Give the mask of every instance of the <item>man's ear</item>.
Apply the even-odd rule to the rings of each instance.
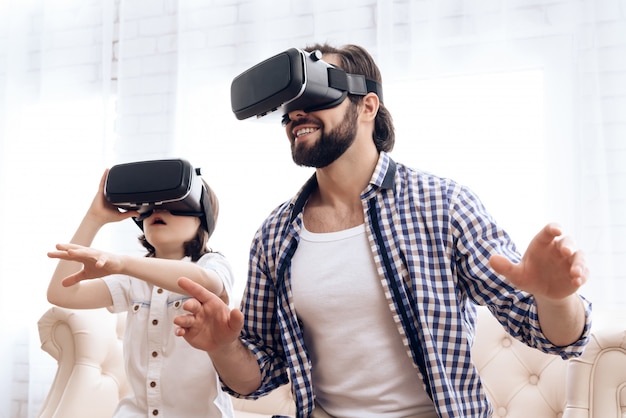
[[[365,120],[369,120],[373,121],[377,114],[380,104],[378,96],[374,93],[369,93],[364,96],[361,102],[361,117]]]

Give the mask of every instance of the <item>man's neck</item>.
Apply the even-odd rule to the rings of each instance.
[[[378,159],[378,153],[374,147],[374,152],[353,152],[353,147],[329,166],[316,170],[318,189],[313,192],[306,205],[304,213],[304,219],[307,229],[313,232],[331,232],[346,229],[363,223],[364,218],[360,195],[367,186],[375,169]]]
[[[360,195],[369,183],[378,162],[379,154],[374,145],[371,138],[367,141],[360,141],[357,139],[347,151],[339,158],[327,167],[317,169],[316,174],[319,190],[319,198],[324,204],[333,205],[340,202],[345,203],[356,200],[360,200]]]

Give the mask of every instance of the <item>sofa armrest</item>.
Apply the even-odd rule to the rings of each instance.
[[[626,329],[606,329],[594,330],[589,343],[584,353],[580,357],[570,360],[568,368],[567,391],[567,406],[563,418],[621,418],[626,417]]]
[[[74,310],[53,307],[44,313],[38,322],[41,348],[58,361],[58,368],[52,384],[39,415],[40,418],[67,417],[110,417],[119,401],[129,390],[123,366],[121,337],[118,333],[121,328],[119,324],[120,318],[103,309],[93,310]]]

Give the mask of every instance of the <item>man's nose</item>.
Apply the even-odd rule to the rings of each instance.
[[[288,115],[290,120],[296,120],[302,118],[306,116],[306,112],[303,110],[294,110],[288,113]]]

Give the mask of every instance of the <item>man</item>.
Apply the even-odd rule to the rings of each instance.
[[[230,311],[222,301],[183,278],[178,284],[195,297],[184,305],[191,314],[175,318],[179,334],[195,347],[208,351],[224,384],[235,394],[256,397],[290,381],[299,417],[318,416],[363,417],[490,417],[491,408],[469,355],[474,336],[475,304],[488,306],[509,333],[529,345],[564,358],[580,355],[586,344],[590,328],[590,304],[576,292],[589,276],[583,255],[554,223],[546,226],[534,237],[523,257],[470,190],[450,180],[414,170],[393,161],[387,153],[394,145],[393,125],[389,113],[375,91],[350,96],[336,106],[320,110],[291,109],[283,119],[295,163],[315,168],[315,174],[294,198],[275,209],[256,233],[251,248],[248,280],[241,309]],[[381,75],[371,56],[359,46],[349,45],[340,49],[318,44],[307,50],[320,50],[326,62],[381,84]]]

